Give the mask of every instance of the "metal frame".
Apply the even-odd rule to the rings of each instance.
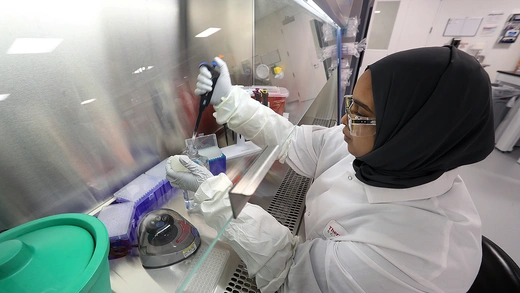
[[[275,161],[280,153],[281,149],[278,145],[266,147],[263,152],[259,155],[255,161],[236,185],[231,190],[229,193],[229,197],[234,218],[236,219],[243,208],[250,198],[254,193]]]
[[[356,36],[355,41],[358,42],[363,39],[367,38],[368,28],[371,18],[374,2],[366,0],[363,2],[361,12],[359,16],[360,17],[359,32]],[[345,89],[345,95],[352,94],[356,81],[357,81],[364,54],[366,52],[362,51],[359,58],[352,57],[350,66],[352,69],[351,81],[349,85]],[[341,110],[344,115],[344,106]]]

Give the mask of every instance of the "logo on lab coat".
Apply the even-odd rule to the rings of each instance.
[[[328,238],[332,238],[340,236],[344,236],[348,234],[348,232],[338,223],[334,220],[331,220],[326,226],[323,231],[323,235]]]

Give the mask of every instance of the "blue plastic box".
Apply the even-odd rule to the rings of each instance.
[[[166,178],[166,161],[169,159],[167,158],[156,165],[149,170],[144,173],[145,174],[161,180],[162,184],[162,186],[163,196],[157,199],[158,201],[158,206],[160,207],[167,203],[171,198],[173,196],[174,192],[168,192],[173,188],[170,183]]]
[[[157,203],[157,199],[163,195],[162,182],[161,180],[146,174],[142,174],[119,190],[114,194],[117,202],[134,202],[136,215],[138,217],[145,214],[145,213],[158,207]]]
[[[210,169],[210,171],[213,175],[217,175],[221,173],[226,173],[226,157],[223,153],[218,157],[208,158],[209,165]]]
[[[128,252],[132,250],[132,242],[137,238],[136,231],[134,228],[135,224],[134,213],[135,215],[134,202],[127,202],[125,203],[117,203],[104,207],[99,213],[97,217],[100,221],[102,221],[106,228],[108,233],[110,244],[109,259],[113,259],[125,256]]]
[[[135,232],[140,219],[148,212],[158,208],[160,202],[164,202],[165,191],[167,188],[162,180],[146,174],[142,174],[115,193],[116,201],[121,203],[126,202],[133,202],[135,205],[135,211],[134,216],[133,229]],[[132,238],[131,236],[132,243],[137,244],[137,238]]]

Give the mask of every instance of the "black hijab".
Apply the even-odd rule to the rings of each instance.
[[[491,85],[487,74],[475,58],[451,46],[414,49],[392,54],[369,66],[372,79],[372,86],[376,117],[376,134],[373,152],[356,159],[353,164],[358,179],[371,186],[394,188],[409,188],[433,181],[447,171],[463,165],[474,163],[484,159],[494,149],[494,131],[491,107]]]

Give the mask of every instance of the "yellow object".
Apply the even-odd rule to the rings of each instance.
[[[282,68],[277,66],[278,67],[274,67],[273,70],[276,75],[280,74],[282,72]]]

